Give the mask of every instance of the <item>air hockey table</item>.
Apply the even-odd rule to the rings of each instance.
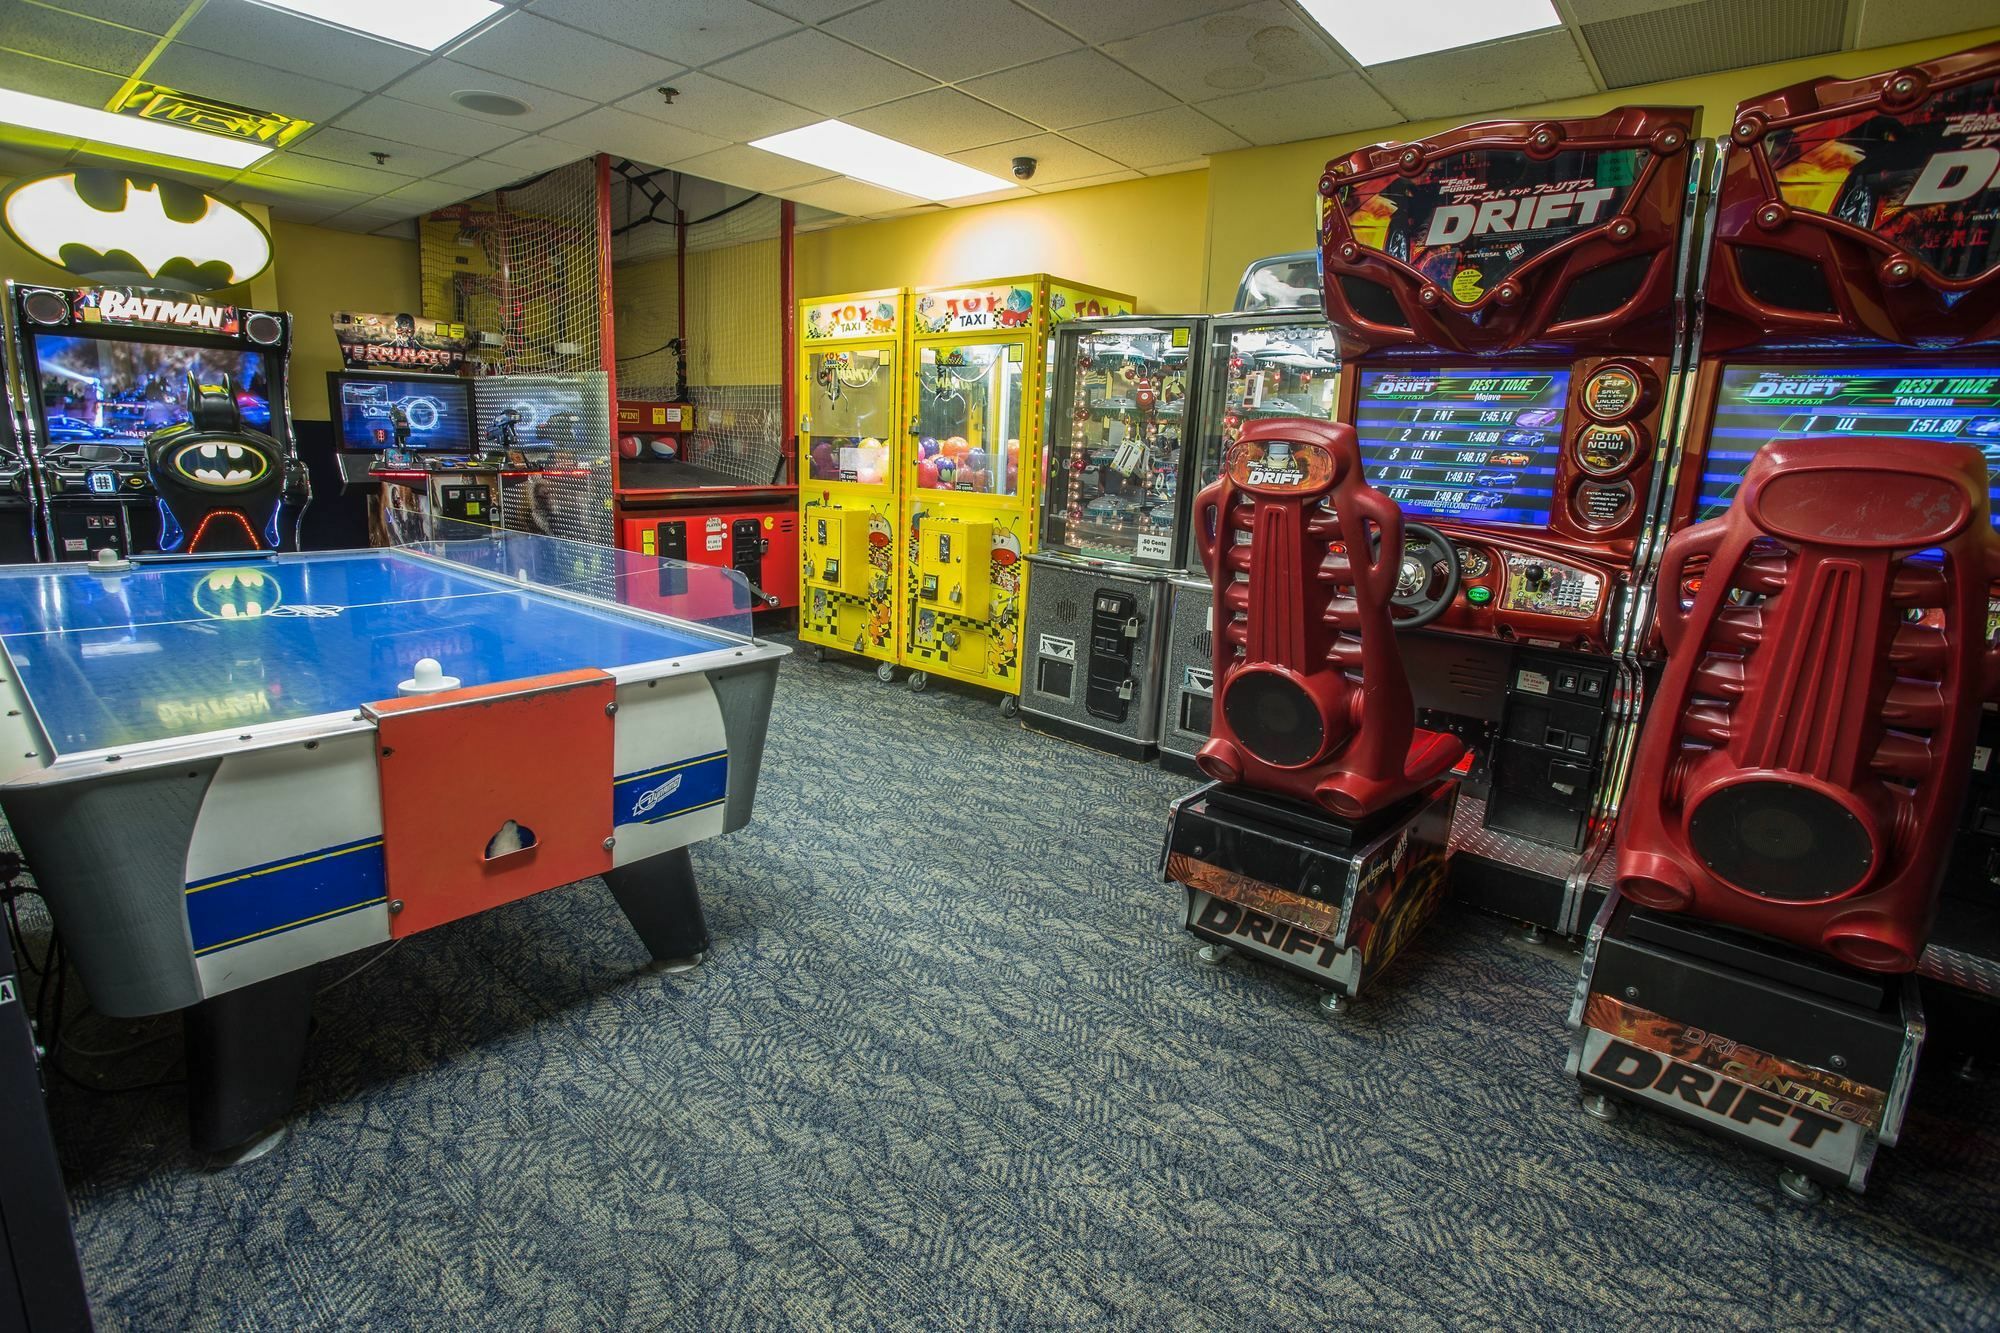
[[[443,925],[544,890],[600,874],[648,949],[661,964],[698,960],[708,943],[687,846],[741,827],[751,815],[781,648],[750,635],[749,591],[734,574],[532,535],[476,529],[473,537],[362,551],[0,567],[0,801],[94,1007],[112,1018],[184,1011],[191,1137],[198,1152],[229,1155],[267,1144],[289,1109],[304,1055],[317,963]]]

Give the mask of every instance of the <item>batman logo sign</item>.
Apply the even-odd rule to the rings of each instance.
[[[270,463],[263,451],[254,447],[225,441],[208,440],[191,442],[176,449],[170,457],[169,466],[181,479],[200,489],[214,491],[232,491],[256,485],[270,473]]]
[[[197,610],[207,618],[225,621],[241,621],[259,618],[276,610],[281,599],[279,584],[263,571],[247,567],[214,570],[199,577],[194,592],[194,602]]]
[[[193,293],[248,282],[269,267],[272,243],[264,229],[245,212],[188,184],[109,170],[84,169],[17,183],[0,200],[0,219],[9,234],[31,252],[85,279],[102,282],[139,282]]]

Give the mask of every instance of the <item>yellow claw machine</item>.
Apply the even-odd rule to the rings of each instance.
[[[1132,297],[1040,274],[915,290],[911,296],[906,440],[900,464],[905,558],[899,661],[913,669],[908,686],[921,691],[932,673],[1000,691],[1004,715],[1017,711],[1028,566],[1023,558],[1036,549],[1047,340],[1055,326],[1074,320],[1132,313]]]
[[[799,351],[801,558],[800,637],[822,659],[829,648],[877,660],[880,679],[891,681],[898,650],[898,606],[899,438],[907,422],[903,404],[908,303],[904,288],[802,300],[798,314]]]

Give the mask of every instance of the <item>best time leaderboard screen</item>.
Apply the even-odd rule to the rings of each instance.
[[[1490,367],[1449,367],[1424,369],[1361,370],[1354,418],[1367,479],[1414,517],[1437,517],[1536,526],[1548,523],[1564,433],[1563,414],[1571,379],[1568,368],[1518,368],[1499,373]]]
[[[1834,367],[1734,365],[1723,369],[1694,519],[1701,522],[1724,513],[1732,502],[1744,471],[1757,450],[1771,441],[1814,436],[1869,436],[1952,440],[1980,449],[1986,459],[1996,512],[2000,514],[2000,372],[1978,367]]]

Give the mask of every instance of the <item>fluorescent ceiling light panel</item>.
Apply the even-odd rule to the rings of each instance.
[[[492,0],[252,0],[267,7],[291,12],[330,25],[421,50],[433,51],[501,11],[502,6]]]
[[[911,146],[836,120],[828,120],[751,142],[751,146],[917,198],[939,201],[1012,188],[1012,183]]]
[[[239,140],[163,122],[126,116],[14,90],[0,89],[0,123],[65,137],[201,163],[240,169],[258,162],[273,150],[268,144]]]
[[[1363,66],[1372,66],[1437,51],[1448,50],[1559,26],[1561,22],[1551,0],[1400,0],[1393,4],[1374,3],[1370,0],[1299,0],[1306,13]]]

